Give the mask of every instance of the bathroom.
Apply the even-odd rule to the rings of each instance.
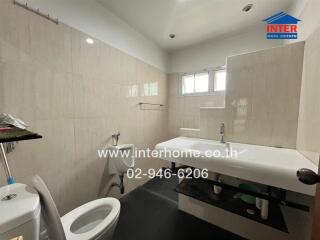
[[[316,0],[178,0],[0,0],[0,236],[0,240],[77,239],[200,239],[239,240],[289,239],[295,240],[320,239],[320,193],[316,191],[320,146],[319,68],[320,54],[320,2]],[[236,152],[236,156],[203,156],[216,151]],[[283,26],[287,24],[292,27],[274,32],[270,26]],[[111,156],[110,149],[119,152],[129,152],[129,155]],[[179,153],[192,154],[183,157]]]

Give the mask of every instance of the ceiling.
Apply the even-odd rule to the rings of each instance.
[[[127,23],[136,30],[152,40],[168,52],[213,39],[220,38],[235,34],[259,26],[263,27],[262,20],[280,11],[288,11],[297,0],[96,0]],[[243,13],[242,8],[249,3],[253,3],[253,7],[251,11]],[[176,35],[175,39],[168,38],[171,33]]]

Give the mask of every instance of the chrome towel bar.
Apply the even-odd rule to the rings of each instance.
[[[162,107],[166,105],[162,104],[152,103],[143,102],[139,102],[139,105],[151,105],[158,106]]]

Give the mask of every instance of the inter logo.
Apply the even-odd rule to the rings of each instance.
[[[298,19],[284,12],[280,12],[280,13],[274,15],[262,21],[267,22],[266,31],[267,32],[266,37],[268,39],[297,39],[298,37],[298,24],[301,20]]]

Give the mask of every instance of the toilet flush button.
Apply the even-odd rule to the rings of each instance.
[[[13,199],[17,197],[17,194],[12,194],[8,195],[2,198],[1,201],[8,201]]]

